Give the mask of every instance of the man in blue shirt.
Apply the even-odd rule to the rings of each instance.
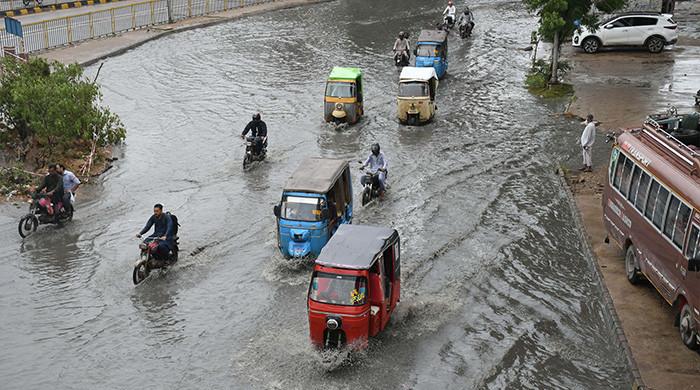
[[[384,155],[380,150],[380,145],[376,143],[371,146],[371,153],[362,166],[362,168],[369,167],[369,172],[373,173],[378,173],[378,179],[382,195],[385,192],[386,188],[387,161]],[[364,187],[368,178],[364,175],[361,178],[361,183]]]
[[[62,176],[64,189],[63,203],[65,210],[72,209],[76,191],[81,184],[81,182],[72,171],[67,170],[63,164],[56,164],[58,174]]]
[[[145,226],[136,236],[140,238],[154,226],[154,232],[143,241],[147,243],[158,239],[158,249],[155,254],[158,259],[166,259],[173,246],[173,223],[169,214],[163,212],[163,208],[162,204],[156,204],[154,207],[154,214],[150,217]]]

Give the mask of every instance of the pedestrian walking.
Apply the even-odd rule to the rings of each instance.
[[[585,122],[586,124],[581,136],[580,143],[582,148],[583,162],[583,166],[579,171],[588,172],[592,172],[592,147],[595,141],[596,125],[592,114],[588,114]]]

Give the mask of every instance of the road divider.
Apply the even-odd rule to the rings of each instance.
[[[10,34],[5,29],[0,30],[0,39],[4,47],[15,47],[18,53],[32,53],[96,38],[108,36],[156,25],[170,23],[184,19],[258,4],[274,2],[279,0],[148,0],[142,2],[120,5],[106,9],[91,11],[80,14],[55,18],[22,24],[22,36]]]

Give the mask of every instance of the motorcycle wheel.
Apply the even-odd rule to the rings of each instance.
[[[23,238],[27,237],[36,231],[39,224],[38,218],[31,214],[26,215],[19,221],[18,228],[19,235]]]
[[[60,217],[59,221],[63,223],[63,222],[67,222],[72,221],[74,209],[73,211],[72,207],[68,210],[64,211],[64,212]]]
[[[144,281],[150,274],[150,269],[147,261],[142,261],[137,264],[134,268],[132,277],[134,285],[137,285]]]
[[[363,207],[371,201],[371,190],[369,187],[365,187],[362,194],[362,205]]]
[[[24,7],[25,6],[29,6],[29,5],[31,2],[31,0],[23,0]]]
[[[249,165],[250,165],[252,161],[252,157],[250,153],[246,153],[243,162],[243,169],[247,169]]]

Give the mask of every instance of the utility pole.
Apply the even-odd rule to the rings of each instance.
[[[172,0],[166,0],[167,10],[168,19],[168,23],[172,24],[173,23],[172,4]]]

